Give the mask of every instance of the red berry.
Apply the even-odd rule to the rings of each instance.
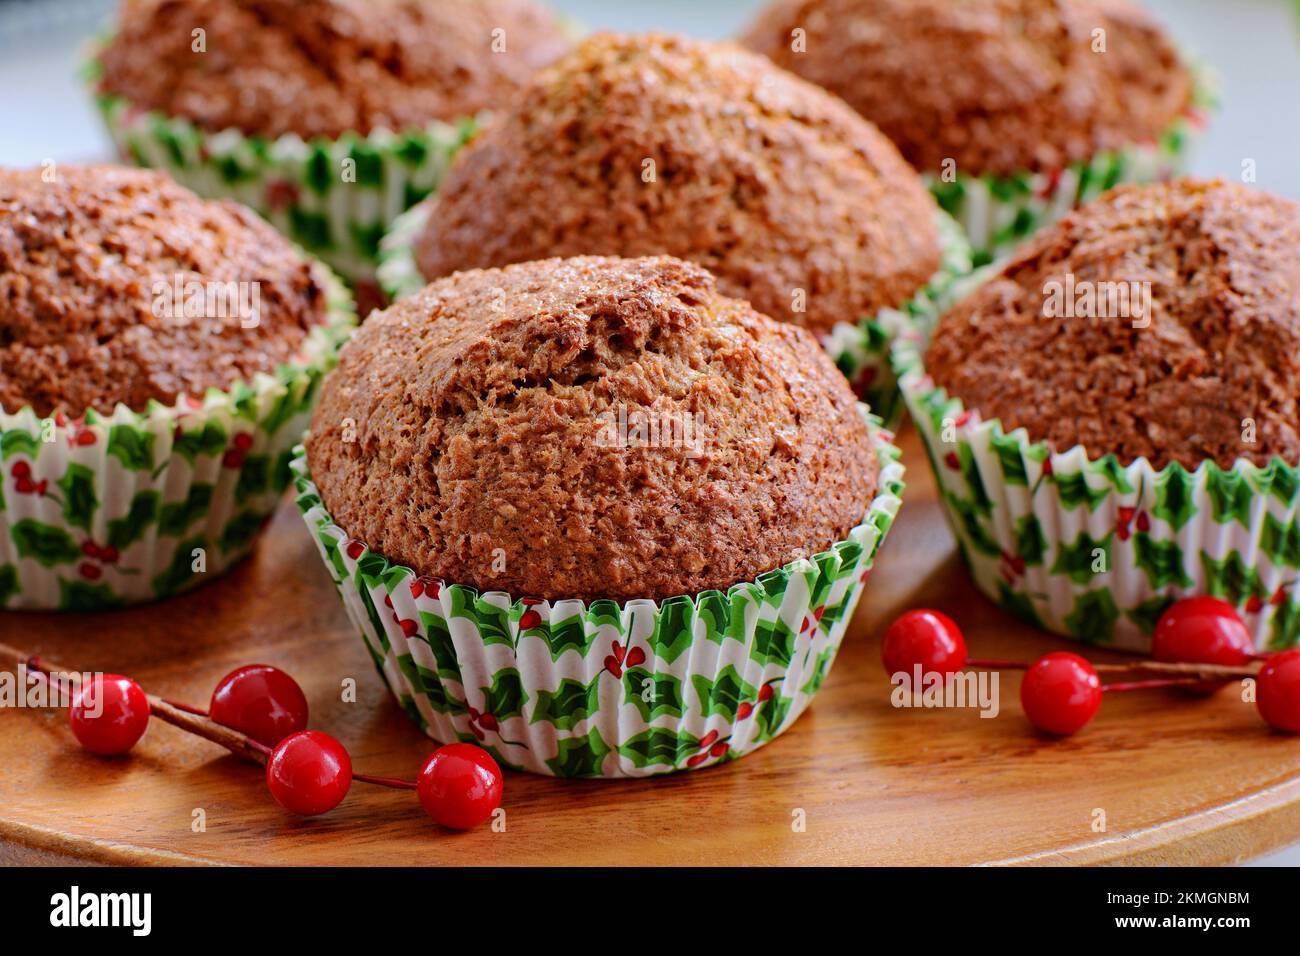
[[[519,623],[520,630],[526,630],[538,627],[542,621],[540,613],[533,609],[529,609],[522,614]]]
[[[500,805],[503,791],[503,782],[500,768],[489,753],[473,744],[457,743],[441,747],[430,756],[421,769],[418,780],[417,795],[426,813],[440,825],[455,829],[468,830],[488,820]]]
[[[753,702],[745,701],[740,703],[737,709],[736,716],[736,720],[744,720],[750,716],[754,709]]]
[[[68,712],[69,724],[75,736],[84,748],[96,754],[113,755],[127,753],[142,736],[147,728],[150,715],[150,706],[146,694],[134,680],[118,675],[109,674],[96,676],[75,693]]]
[[[621,665],[624,662],[627,652],[626,648],[618,641],[614,641],[612,644],[612,654]]]
[[[1027,717],[1034,726],[1048,733],[1059,735],[1073,734],[1087,724],[1096,714],[1102,699],[1101,681],[1093,668],[1083,657],[1067,652],[1054,652],[1038,659],[1026,671],[1020,690],[1022,707]]]
[[[81,576],[87,580],[97,580],[102,576],[102,571],[100,567],[89,562],[84,562],[79,565],[78,570]]]
[[[686,764],[688,768],[693,768],[698,766],[709,758],[709,754],[706,752],[702,752],[693,755],[687,759]]]
[[[764,684],[759,688],[758,699],[761,702],[769,700],[773,697],[774,691],[771,684]]]
[[[492,714],[486,713],[479,716],[479,722],[484,729],[496,732],[499,728],[499,724],[496,717]]]
[[[308,703],[298,683],[285,672],[268,665],[253,664],[237,668],[222,678],[213,692],[209,707],[209,716],[217,723],[240,732],[269,747],[274,747],[291,734],[305,730],[308,722]]]
[[[110,564],[116,563],[120,556],[118,549],[112,546],[107,546],[100,551],[100,559],[103,563]]]
[[[245,459],[244,454],[236,449],[229,449],[223,455],[223,466],[230,469],[239,469],[243,467]]]
[[[956,452],[949,452],[944,456],[945,463],[951,470],[960,470],[960,461]]]
[[[709,749],[709,756],[716,758],[724,756],[729,751],[729,744],[725,742],[719,742]]]
[[[920,664],[922,676],[932,673],[948,675],[963,668],[967,658],[967,651],[961,631],[955,622],[943,613],[928,609],[916,609],[905,613],[896,619],[886,631],[882,645],[882,657],[887,673],[891,676],[901,673],[905,675],[909,687],[916,667]]]
[[[346,749],[333,737],[318,731],[300,731],[280,740],[267,763],[267,783],[273,797],[284,808],[300,815],[315,815],[327,812],[337,806],[347,794],[352,781],[352,762]]]
[[[1272,655],[1266,660],[1257,677],[1257,707],[1262,718],[1274,729],[1291,733],[1300,733],[1300,649],[1293,649]]]
[[[1217,598],[1201,596],[1176,601],[1162,614],[1153,633],[1152,656],[1157,661],[1169,663],[1197,663],[1233,666],[1244,665],[1253,656],[1253,640],[1251,634],[1233,606]],[[1190,689],[1209,694],[1225,685],[1227,681],[1204,681],[1191,685]]]
[[[626,659],[626,666],[632,667],[637,666],[645,662],[646,658],[646,653],[641,647],[634,647],[629,650]]]
[[[96,441],[96,437],[94,432],[89,430],[84,430],[77,433],[75,440],[75,444],[79,446],[86,446],[93,445]]]
[[[238,433],[233,437],[232,442],[234,448],[242,452],[248,451],[253,446],[253,438],[251,434],[247,433]]]
[[[719,738],[719,733],[716,729],[709,732],[703,737],[699,739],[698,744],[699,749],[703,750],[713,744]]]
[[[401,619],[398,623],[406,637],[414,637],[419,631],[419,625],[417,621],[413,619]]]
[[[31,478],[31,467],[28,462],[19,460],[11,468],[11,475],[16,479]]]
[[[1042,467],[1042,474],[1045,476],[1053,476],[1053,466],[1050,458],[1044,460]]]
[[[615,656],[611,654],[606,656],[603,662],[605,669],[609,670],[611,674],[617,678],[621,678],[623,673],[621,665]]]
[[[1263,602],[1259,595],[1252,594],[1248,599],[1245,606],[1247,613],[1256,614],[1263,608]]]
[[[1120,525],[1116,530],[1117,537],[1122,541],[1126,541],[1130,538],[1131,534],[1130,528],[1126,525]]]
[[[1137,511],[1132,507],[1120,507],[1118,510],[1118,523],[1122,525],[1127,525],[1131,523]]]
[[[15,490],[21,494],[28,494],[33,493],[36,489],[35,483],[28,477],[19,477],[15,479]]]
[[[357,561],[367,548],[363,542],[354,539],[348,542],[346,549],[346,553],[349,558]]]
[[[1137,515],[1136,525],[1139,532],[1145,533],[1149,532],[1151,525],[1150,519],[1147,513],[1144,511]]]
[[[93,540],[87,539],[81,546],[81,552],[86,556],[90,558],[98,558],[100,555],[100,550]]]

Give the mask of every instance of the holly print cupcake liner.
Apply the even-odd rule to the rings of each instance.
[[[899,309],[890,309],[856,322],[839,322],[829,333],[821,337],[823,346],[853,386],[858,397],[887,425],[897,424],[902,407],[889,359],[890,344],[901,329],[917,325],[927,330],[945,306],[953,283],[972,271],[971,251],[962,229],[945,213],[936,214],[942,254],[941,265],[925,287]],[[422,202],[399,217],[381,246],[378,276],[381,288],[393,301],[420,290],[426,283],[417,266],[414,247],[428,220],[428,205]]]
[[[138,165],[166,170],[175,180],[205,198],[231,198],[257,211],[296,243],[331,266],[350,282],[374,280],[381,238],[398,215],[437,189],[457,151],[478,131],[480,119],[469,117],[453,122],[433,122],[424,127],[396,132],[377,130],[367,135],[347,134],[336,139],[319,138],[308,141],[290,133],[271,140],[232,129],[210,133],[187,120],[137,108],[120,96],[96,94],[94,98],[111,138],[122,157]],[[99,72],[93,63],[86,73],[92,78]]]
[[[1155,143],[1132,144],[1118,150],[1103,152],[1084,162],[1051,172],[972,176],[957,169],[954,180],[946,182],[931,172],[921,174],[940,206],[960,224],[972,247],[976,267],[1001,259],[1039,230],[1063,217],[1072,209],[1121,184],[1150,182],[1173,178],[1186,170],[1191,153],[1204,131],[1207,115],[1218,107],[1216,84],[1205,66],[1193,66],[1195,90],[1192,109],[1176,120]]]
[[[421,577],[366,547],[334,522],[321,501],[301,447],[293,462],[299,507],[353,623],[358,628],[382,678],[413,721],[438,742],[467,741],[485,747],[502,766],[561,777],[638,777],[706,766],[736,758],[769,741],[797,720],[826,678],[878,550],[900,507],[903,469],[891,435],[867,415],[882,466],[880,490],[859,527],[828,550],[731,587],[662,600],[539,601]]]
[[[29,406],[12,413],[0,409],[0,609],[96,611],[170,596],[220,575],[247,554],[288,484],[290,452],[303,436],[322,380],[355,321],[349,298],[340,281],[319,269],[330,303],[329,320],[308,334],[297,360],[225,390],[210,389],[201,400],[182,396],[170,407],[154,401],[141,413],[120,405],[107,416],[88,410],[82,418],[40,418]]]
[[[1176,462],[1158,470],[1143,458],[1124,467],[1113,454],[1090,458],[1081,446],[1057,453],[1044,442],[1032,442],[1023,428],[1006,433],[996,419],[985,421],[939,387],[924,373],[920,336],[910,335],[898,342],[893,353],[902,393],[927,449],[941,498],[964,559],[980,590],[1022,620],[1078,640],[1138,652],[1149,652],[1154,625],[1168,605],[1184,597],[1210,594],[1239,608],[1259,650],[1279,650],[1300,644],[1300,468],[1276,458],[1263,468],[1241,458],[1231,470],[1208,461],[1191,471]]]

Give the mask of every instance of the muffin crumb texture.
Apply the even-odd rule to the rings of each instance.
[[[335,138],[350,131],[366,134],[380,127],[398,131],[493,110],[511,99],[534,71],[568,49],[569,40],[556,16],[533,0],[240,0],[126,0],[117,33],[100,56],[102,91],[124,97],[136,106],[188,119],[211,132],[229,128],[273,138],[288,133]],[[195,50],[194,30],[203,29],[202,50]]]
[[[326,297],[313,268],[270,225],[234,202],[205,202],[159,173],[110,167],[58,166],[56,181],[45,182],[42,169],[0,171],[0,410],[13,413],[28,404],[42,417],[58,411],[77,416],[90,409],[107,414],[119,403],[143,412],[151,399],[170,404],[181,394],[199,396],[208,388],[222,389],[291,360],[309,330],[327,318]],[[185,303],[200,301],[192,292],[217,288],[236,291],[225,299],[224,315],[186,313]]]
[[[743,42],[780,65],[836,93],[888,135],[917,169],[938,175],[947,159],[955,160],[958,170],[971,175],[1049,172],[1129,144],[1155,141],[1192,104],[1192,79],[1171,41],[1148,14],[1124,0],[778,0],[766,7],[746,33]]]
[[[846,383],[811,336],[719,294],[706,270],[668,257],[629,260],[594,257],[536,262],[450,276],[369,319],[342,353],[338,369],[326,380],[307,444],[310,471],[327,509],[342,528],[391,560],[449,582],[549,599],[658,599],[736,584],[831,547],[862,521],[876,492],[879,468],[867,428]]]
[[[1008,431],[1023,426],[1032,439],[1048,441],[1060,452],[1080,444],[1094,457],[1113,451],[1124,464],[1143,456],[1160,468],[1174,461],[1193,469],[1209,458],[1227,469],[1240,457],[1264,466],[1275,455],[1292,465],[1300,464],[1300,205],[1236,183],[1186,179],[1163,185],[1118,188],[1038,236],[977,290],[951,309],[940,321],[926,355],[926,367],[935,382],[987,419],[997,417]],[[1111,302],[1140,302],[1149,288],[1149,313],[1102,317]],[[1074,317],[1060,316],[1060,291],[1073,289]],[[1098,305],[1085,307],[1090,289]]]
[[[601,255],[627,256],[671,255],[697,263],[712,272],[724,294],[746,299],[763,314],[821,331],[902,305],[923,287],[941,263],[935,204],[891,142],[836,98],[738,47],[657,35],[632,37],[598,33],[537,77],[515,105],[460,154],[431,209],[427,226],[415,245],[420,272],[429,280],[464,269],[493,267],[554,256]]]

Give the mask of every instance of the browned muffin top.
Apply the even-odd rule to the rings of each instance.
[[[762,313],[820,330],[905,303],[932,276],[940,262],[934,203],[889,141],[834,97],[735,47],[654,35],[627,37],[606,34],[593,37],[536,79],[516,105],[461,154],[430,211],[430,222],[417,244],[417,262],[425,277],[558,255],[675,255],[711,269],[724,293],[747,299]]]
[[[925,364],[936,382],[987,418],[998,417],[1007,429],[1025,427],[1033,439],[1050,441],[1061,452],[1081,443],[1092,456],[1114,451],[1124,463],[1144,456],[1159,468],[1174,460],[1191,469],[1210,458],[1227,468],[1240,456],[1264,465],[1273,455],[1300,465],[1300,205],[1238,184],[1188,179],[1165,185],[1116,189],[1039,235],[993,278],[943,316],[928,351]],[[1150,283],[1149,314],[1100,319],[1121,310],[1101,301],[1124,303],[1118,283]],[[1046,318],[1072,301],[1074,318]],[[1141,301],[1140,287],[1127,286],[1128,302]]]
[[[209,387],[224,388],[292,359],[308,330],[326,317],[326,297],[312,269],[275,230],[251,212],[231,202],[204,202],[160,173],[116,168],[58,166],[56,181],[45,182],[41,170],[0,170],[0,408],[13,413],[29,403],[40,416],[60,411],[77,416],[89,408],[108,414],[119,402],[142,412],[151,398],[170,404],[182,393],[199,396]]]
[[[448,581],[543,598],[660,598],[730,585],[828,548],[863,520],[876,491],[879,464],[848,385],[810,335],[719,294],[709,273],[668,257],[628,260],[593,257],[542,261],[453,275],[369,318],[326,381],[307,445],[311,474],[338,525],[394,561]]]
[[[555,16],[532,0],[124,0],[119,31],[102,55],[102,90],[125,97],[138,106],[188,118],[203,128],[215,131],[233,127],[249,134],[336,137],[347,131],[367,133],[376,128],[400,130],[498,108],[511,99],[534,70],[556,58],[570,44]],[[204,50],[197,53],[193,30],[204,29]]]
[[[1057,170],[1099,152],[1135,142],[1154,141],[1191,104],[1191,77],[1168,38],[1147,15],[1124,0],[815,0],[777,0],[766,8],[744,36],[746,45],[842,97],[889,136],[918,170],[939,174],[945,159],[955,160],[958,170],[975,175]],[[1105,31],[1105,52],[1094,52],[1094,31]]]

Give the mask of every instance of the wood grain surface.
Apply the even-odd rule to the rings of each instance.
[[[101,759],[79,751],[60,712],[0,709],[0,863],[31,862],[298,864],[304,865],[1222,863],[1240,860],[1300,840],[1300,739],[1272,734],[1231,689],[1205,700],[1161,690],[1108,697],[1098,719],[1075,738],[1055,742],[1031,732],[1018,707],[1018,673],[1001,673],[1001,715],[982,720],[975,710],[894,709],[879,658],[879,637],[890,619],[906,608],[925,605],[945,610],[963,625],[973,656],[1025,659],[1069,644],[1016,623],[974,591],[957,556],[914,432],[904,436],[909,488],[901,513],[827,683],[808,713],[776,741],[740,760],[712,769],[640,781],[563,781],[521,774],[506,777],[506,830],[450,834],[427,821],[412,794],[356,784],[343,806],[327,816],[303,821],[285,814],[269,798],[260,767],[242,762],[212,744],[156,722],[129,758]],[[166,603],[106,615],[0,614],[0,639],[75,669],[125,672],[159,695],[204,706],[217,679],[239,664],[264,661],[297,676],[311,701],[313,725],[342,739],[360,771],[411,777],[432,747],[389,698],[351,627],[292,503],[286,500],[254,557],[225,578]],[[339,687],[350,676],[360,688],[356,703],[343,703]],[[206,816],[206,833],[191,830],[197,809]],[[1106,832],[1094,832],[1095,810],[1105,811]],[[802,833],[791,825],[800,810],[807,825]]]

